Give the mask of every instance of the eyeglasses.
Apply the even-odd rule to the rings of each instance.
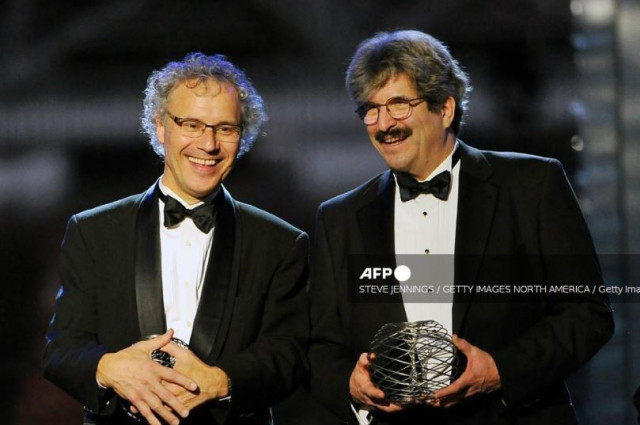
[[[180,127],[182,135],[186,137],[195,138],[201,137],[207,128],[211,128],[213,130],[216,140],[222,142],[237,143],[242,135],[243,127],[241,126],[230,124],[225,124],[211,125],[194,118],[185,118],[177,117],[166,111],[166,114]]]
[[[363,121],[365,125],[372,125],[377,123],[379,118],[379,108],[384,106],[389,114],[393,119],[400,120],[406,119],[411,115],[413,107],[425,101],[425,99],[421,97],[411,99],[407,99],[400,97],[392,97],[384,104],[376,104],[371,102],[367,102],[363,104],[355,111]]]

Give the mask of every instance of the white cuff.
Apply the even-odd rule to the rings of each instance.
[[[369,425],[372,423],[373,419],[372,415],[368,407],[362,407],[358,409],[351,402],[351,409],[355,416],[357,420],[359,425]]]

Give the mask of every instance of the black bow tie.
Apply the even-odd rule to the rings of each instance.
[[[451,173],[448,171],[443,171],[428,181],[422,182],[417,182],[411,175],[404,173],[397,173],[396,176],[400,191],[400,196],[402,203],[412,199],[413,199],[421,193],[429,193],[441,200],[447,200],[449,193],[451,178]]]
[[[187,217],[191,218],[198,229],[204,233],[208,233],[214,225],[215,221],[215,208],[212,201],[199,206],[193,209],[186,209],[180,202],[173,198],[165,195],[160,192],[159,196],[165,204],[164,211],[164,223],[165,227],[170,227],[180,223]]]

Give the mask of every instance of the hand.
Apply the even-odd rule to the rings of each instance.
[[[448,386],[436,392],[431,400],[426,402],[432,406],[451,407],[463,399],[479,393],[487,393],[501,389],[501,384],[500,377],[494,360],[490,354],[482,350],[463,339],[453,335],[453,342],[457,349],[467,357],[467,365],[465,370],[460,377]]]
[[[151,340],[139,342],[127,348],[114,353],[105,354],[99,361],[96,376],[98,383],[103,386],[111,388],[121,397],[129,401],[132,405],[132,410],[140,412],[150,425],[161,425],[156,414],[170,424],[177,425],[179,420],[175,413],[183,418],[187,416],[189,411],[183,403],[170,391],[161,384],[165,381],[192,391],[197,391],[197,384],[191,379],[175,370],[163,366],[152,360],[150,356],[153,350],[161,348],[169,343],[173,335],[173,330]]]
[[[162,350],[176,358],[174,369],[184,375],[193,378],[198,387],[198,391],[191,391],[181,386],[167,381],[164,385],[168,389],[190,410],[210,400],[219,399],[228,395],[228,377],[224,371],[217,367],[208,365],[203,362],[192,352],[175,344],[171,343],[164,346]]]
[[[403,407],[385,400],[385,396],[384,392],[375,386],[371,381],[369,371],[370,365],[370,361],[367,353],[362,353],[359,358],[351,375],[349,384],[351,397],[357,403],[369,406],[382,411],[389,413],[400,411]]]

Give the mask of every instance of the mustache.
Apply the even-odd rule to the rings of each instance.
[[[407,128],[395,128],[388,131],[377,131],[374,137],[378,142],[382,143],[386,143],[384,139],[389,137],[393,139],[397,138],[404,139],[412,135],[411,129]]]

